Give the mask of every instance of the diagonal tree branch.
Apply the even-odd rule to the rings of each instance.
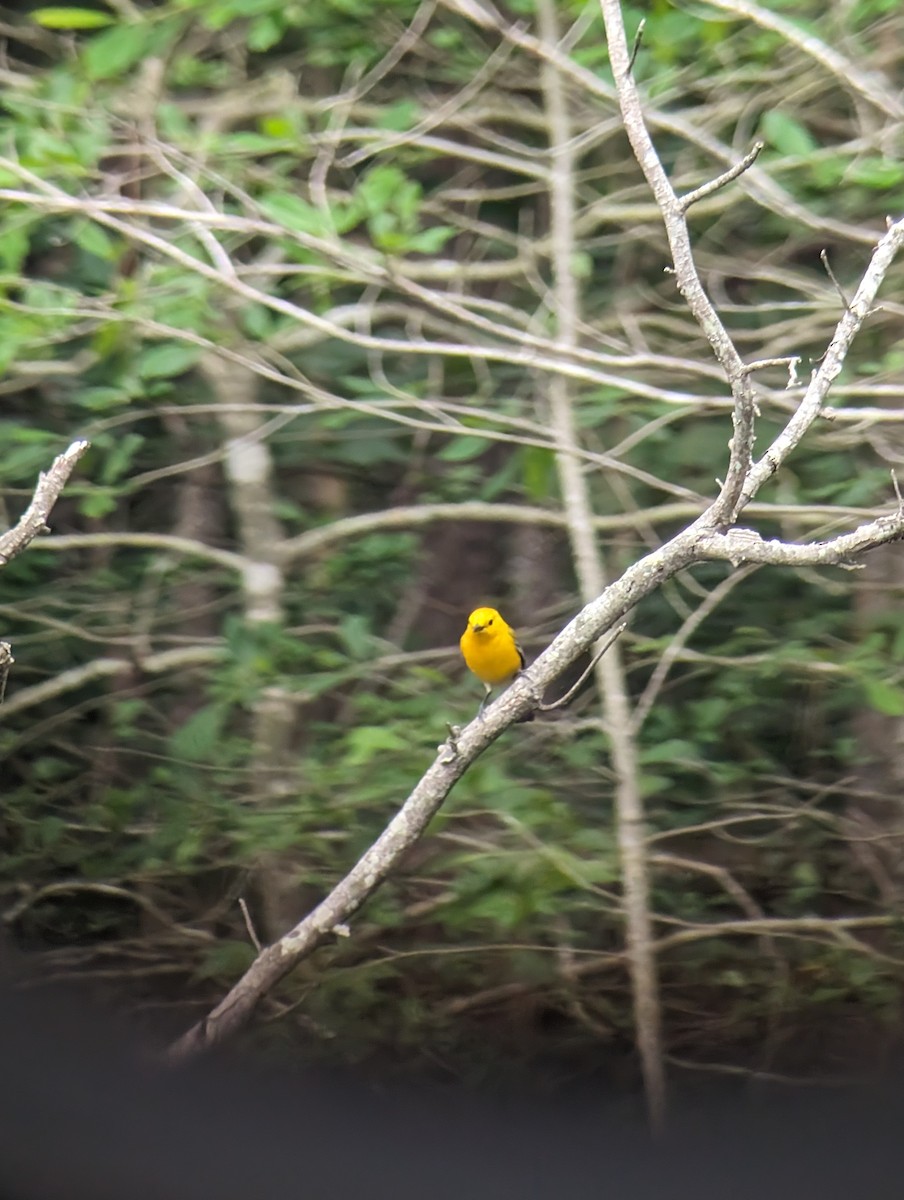
[[[72,443],[65,452],[56,458],[48,471],[40,474],[31,502],[15,526],[0,536],[0,567],[5,566],[24,550],[40,534],[50,532],[47,524],[51,511],[76,465],[91,444],[83,439]],[[0,705],[4,702],[8,676],[14,660],[10,643],[0,640]]]
[[[663,545],[640,559],[584,606],[541,655],[483,715],[460,732],[456,729],[383,833],[320,904],[296,926],[258,956],[250,968],[209,1015],[186,1032],[170,1049],[173,1059],[187,1057],[228,1038],[250,1019],[260,999],[300,962],[324,942],[348,932],[344,925],[405,857],[465,771],[511,724],[540,703],[543,692],[583,653],[642,600],[690,564],[712,558],[786,565],[841,563],[877,545],[904,537],[904,512],[900,509],[828,542],[800,546],[763,540],[752,530],[719,531],[719,515],[712,507]],[[869,292],[874,296],[899,244],[899,233],[872,259]],[[836,338],[839,369],[856,329],[847,324],[853,318],[844,314],[844,338]],[[661,945],[701,936],[695,931],[664,939]],[[804,429],[788,446],[787,453],[801,439]]]
[[[331,938],[349,934],[345,924],[404,858],[467,768],[512,724],[538,704],[544,691],[571,663],[642,600],[687,566],[714,557],[735,562],[842,564],[870,547],[904,536],[904,513],[896,511],[830,541],[801,546],[765,541],[752,531],[729,529],[743,505],[780,465],[812,425],[902,239],[893,225],[877,249],[851,310],[844,314],[824,360],[785,428],[765,457],[754,466],[752,454],[756,409],[751,375],[701,285],[693,259],[681,201],[670,184],[645,129],[618,4],[613,0],[601,0],[625,122],[666,222],[679,286],[706,334],[732,388],[734,432],[726,481],[713,505],[667,543],[637,561],[616,581],[585,590],[586,604],[540,657],[484,714],[461,731],[456,729],[382,834],[319,905],[295,927],[264,950],[218,1006],[171,1048],[173,1058],[187,1056],[226,1038],[249,1019],[258,1001],[302,959]],[[552,354],[548,364],[537,356],[527,365],[559,377],[590,378],[561,364],[578,348],[560,336]],[[474,0],[455,0],[454,7],[484,28],[497,28],[501,20],[497,11]],[[569,61],[551,41],[517,35],[538,59],[559,69]],[[336,336],[334,327],[295,306],[265,298],[261,301],[319,332]],[[93,211],[89,215],[174,258],[162,240]],[[261,293],[222,279],[214,267],[195,263],[193,269],[250,299],[261,300]],[[396,347],[398,340],[343,334],[367,349],[383,351]],[[650,946],[652,954],[675,941],[702,936],[696,931],[683,931]],[[417,352],[446,353],[444,343],[414,343]],[[292,545],[296,553],[309,546],[306,533]],[[738,173],[732,169],[715,183],[726,184]],[[574,447],[562,445],[563,456],[574,457]],[[585,511],[586,522],[592,531],[592,513]],[[555,163],[548,180],[554,185]]]
[[[820,414],[832,384],[839,374],[855,337],[871,312],[880,287],[892,263],[904,244],[904,217],[894,222],[889,221],[887,230],[874,249],[870,262],[849,305],[845,308],[829,345],[794,414],[766,452],[753,466],[744,482],[736,510],[740,512],[797,446]]]
[[[88,441],[79,440],[74,442],[60,455],[56,458],[48,471],[41,473],[30,504],[16,525],[0,537],[0,566],[4,566],[20,553],[41,533],[49,532],[47,522],[51,511],[76,465],[89,447]]]

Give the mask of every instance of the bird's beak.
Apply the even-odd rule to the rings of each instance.
[[[484,625],[476,624],[472,624],[471,628],[473,632],[478,633],[482,631],[485,627]]]

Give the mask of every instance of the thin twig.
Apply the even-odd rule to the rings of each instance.
[[[904,245],[904,218],[891,223],[874,248],[869,265],[862,276],[853,299],[845,308],[818,368],[814,373],[793,415],[760,458],[754,464],[747,474],[737,508],[742,510],[766,482],[774,476],[790,453],[796,448],[821,412],[830,388],[840,373],[852,343],[870,312],[879,289],[898,252]]]
[[[843,304],[846,311],[850,313],[851,307],[850,302],[845,292],[833,271],[830,264],[827,251],[824,249],[820,251],[820,259]]]
[[[898,505],[899,512],[904,511],[904,500],[902,496],[896,471],[893,468],[890,473]]]
[[[623,622],[608,634],[604,642],[579,678],[563,696],[554,702],[547,704],[538,704],[538,711],[547,712],[553,711],[566,705],[587,679],[601,658],[617,639],[627,628],[627,622]]]
[[[646,24],[646,18],[642,18],[638,26],[635,36],[628,66],[628,73],[632,73],[641,46]]]
[[[248,935],[258,954],[262,952],[263,947],[257,935],[244,897],[238,897],[238,904],[242,914]]]
[[[801,360],[801,355],[792,355],[788,356],[774,357],[756,360],[744,366],[743,370],[746,375],[771,367],[787,367],[789,371],[789,386],[795,386],[797,382],[796,375],[796,369]]]
[[[635,734],[639,733],[661,690],[672,666],[689,639],[730,591],[752,572],[750,568],[729,575],[710,591],[699,607],[689,615],[660,659],[634,709],[633,726]]]
[[[756,160],[764,147],[764,143],[760,141],[755,143],[751,150],[735,165],[714,179],[679,198],[680,208],[683,214],[694,204],[719,190],[748,170]]]
[[[734,1064],[711,1062],[697,1062],[675,1055],[669,1054],[666,1059],[670,1064],[687,1070],[741,1077],[751,1081],[794,1087],[814,1087],[821,1088],[850,1086],[850,1080],[841,1077],[821,1076],[810,1078],[800,1078]]]

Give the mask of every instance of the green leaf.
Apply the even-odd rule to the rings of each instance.
[[[269,114],[261,117],[258,122],[259,131],[269,138],[283,141],[297,138],[306,132],[308,127],[303,114],[295,109],[287,113]]]
[[[584,251],[580,251],[571,255],[570,260],[570,264],[572,273],[576,279],[588,279],[592,276],[594,267],[594,262],[591,255]]]
[[[642,794],[645,798],[658,795],[665,795],[672,791],[674,786],[672,779],[661,775],[649,774],[643,772],[640,777],[640,786]]]
[[[30,245],[29,230],[32,221],[15,219],[0,230],[0,268],[11,273],[18,273],[28,253]]]
[[[115,19],[112,15],[95,10],[65,7],[47,7],[32,11],[30,18],[43,28],[65,30],[94,29],[114,24]]]
[[[450,442],[439,451],[437,457],[447,462],[458,462],[469,461],[477,457],[485,451],[487,444],[485,439],[469,435],[455,436]]]
[[[18,426],[13,422],[0,422],[0,441],[5,447],[0,463],[0,478],[14,480],[21,471],[28,475],[44,464],[43,460],[59,450],[55,434],[49,430],[24,426]],[[15,446],[24,447],[18,453],[11,448]]]
[[[73,224],[72,237],[76,244],[84,251],[106,261],[113,261],[118,257],[119,251],[114,242],[104,229],[93,222],[86,220],[79,220]]]
[[[404,254],[409,248],[410,240],[408,235],[394,228],[395,218],[390,214],[382,214],[369,222],[372,239],[375,247],[387,254],[394,255]]]
[[[892,716],[904,716],[904,690],[891,684],[884,680],[864,680],[862,685],[867,701],[872,708],[885,715]]]
[[[381,753],[387,751],[405,751],[409,744],[402,736],[391,729],[383,726],[361,726],[351,731],[347,740],[349,750],[344,759],[345,766],[359,766],[369,762]]]
[[[782,154],[792,156],[805,156],[818,149],[818,144],[806,128],[797,120],[778,110],[771,110],[764,114],[760,124],[760,131],[767,143]]]
[[[805,888],[816,890],[819,883],[819,875],[812,862],[806,861],[800,861],[793,866],[792,873],[792,877],[795,883]]]
[[[102,414],[110,412],[128,405],[131,399],[130,393],[121,387],[111,386],[98,386],[80,389],[77,395],[77,404],[89,412],[97,414]]]
[[[275,313],[261,304],[251,304],[242,311],[241,318],[243,329],[251,337],[258,340],[262,340],[273,334],[276,321]]]
[[[144,379],[169,378],[182,374],[196,363],[201,353],[200,347],[183,343],[167,342],[152,346],[140,354],[137,365],[139,376]]]
[[[200,762],[209,760],[221,739],[228,709],[219,703],[201,709],[169,737],[169,750],[173,756],[184,761]]]
[[[520,455],[522,466],[522,478],[524,490],[528,498],[535,502],[547,501],[554,492],[556,470],[555,465],[555,457],[552,451],[543,447],[526,446],[521,448]]]
[[[32,168],[41,168],[63,164],[75,174],[85,174],[84,164],[79,161],[71,138],[62,136],[39,129],[32,129],[29,134],[21,156],[22,164]]]
[[[369,170],[356,188],[356,194],[364,200],[368,211],[374,214],[387,210],[400,211],[400,200],[405,194],[404,207],[410,210],[413,197],[420,197],[420,187],[407,179],[403,172],[394,166],[380,166]]]
[[[90,519],[99,519],[108,515],[117,508],[117,498],[112,492],[93,488],[79,499],[79,512]]]
[[[904,181],[904,163],[882,156],[875,156],[858,160],[846,177],[852,181],[872,189],[883,190],[896,186]]]
[[[899,625],[895,631],[890,651],[893,661],[900,662],[904,659],[904,625]]]
[[[414,127],[420,118],[421,112],[421,106],[412,99],[404,99],[391,104],[381,109],[376,121],[377,127],[384,129],[396,131],[406,131]]]
[[[339,633],[342,641],[352,658],[359,660],[369,657],[373,650],[373,642],[368,619],[364,616],[355,614],[344,618],[339,627]]]
[[[428,38],[428,42],[437,49],[449,51],[458,50],[462,42],[462,36],[459,30],[451,28],[438,28],[431,31]]]
[[[266,51],[279,42],[283,32],[283,24],[273,16],[268,14],[257,18],[251,22],[248,32],[247,39],[248,48],[253,51],[260,52]]]
[[[107,485],[111,485],[119,480],[128,470],[137,451],[144,445],[145,439],[142,435],[131,433],[123,436],[115,441],[111,450],[104,461],[100,476],[100,483]]]
[[[245,131],[239,131],[222,136],[217,142],[217,149],[224,154],[236,154],[252,156],[275,153],[285,148],[284,142],[261,132]]]
[[[261,208],[270,219],[286,228],[319,236],[329,232],[329,222],[321,211],[298,197],[287,193],[272,193],[261,200]]]
[[[829,158],[814,159],[810,165],[810,175],[815,186],[824,190],[835,189],[846,177],[849,162],[843,156],[839,155]]]
[[[407,238],[405,249],[410,252],[432,255],[439,252],[456,232],[454,227],[438,225],[424,230]]]
[[[503,930],[511,930],[517,927],[524,917],[525,906],[521,897],[511,891],[500,889],[495,889],[472,902],[469,908],[469,917],[474,918],[491,920]]]
[[[59,843],[65,835],[66,829],[66,823],[62,818],[54,815],[50,815],[40,819],[37,825],[37,832],[39,841],[43,848],[50,848]]]
[[[119,25],[115,28],[93,38],[84,48],[81,60],[86,74],[90,80],[110,79],[122,74],[141,60],[161,53],[167,49],[184,24],[178,17],[151,22],[145,21]]]
[[[644,748],[640,753],[639,757],[642,764],[659,763],[670,763],[684,765],[691,763],[698,763],[700,759],[697,749],[693,743],[678,739],[668,739]]]

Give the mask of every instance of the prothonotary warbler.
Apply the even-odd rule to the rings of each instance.
[[[485,695],[478,711],[479,716],[488,701],[493,688],[509,681],[525,667],[525,657],[513,631],[497,610],[487,607],[480,607],[469,615],[467,627],[460,639],[460,648],[467,666],[484,684]],[[528,714],[521,720],[530,720],[533,714]]]

